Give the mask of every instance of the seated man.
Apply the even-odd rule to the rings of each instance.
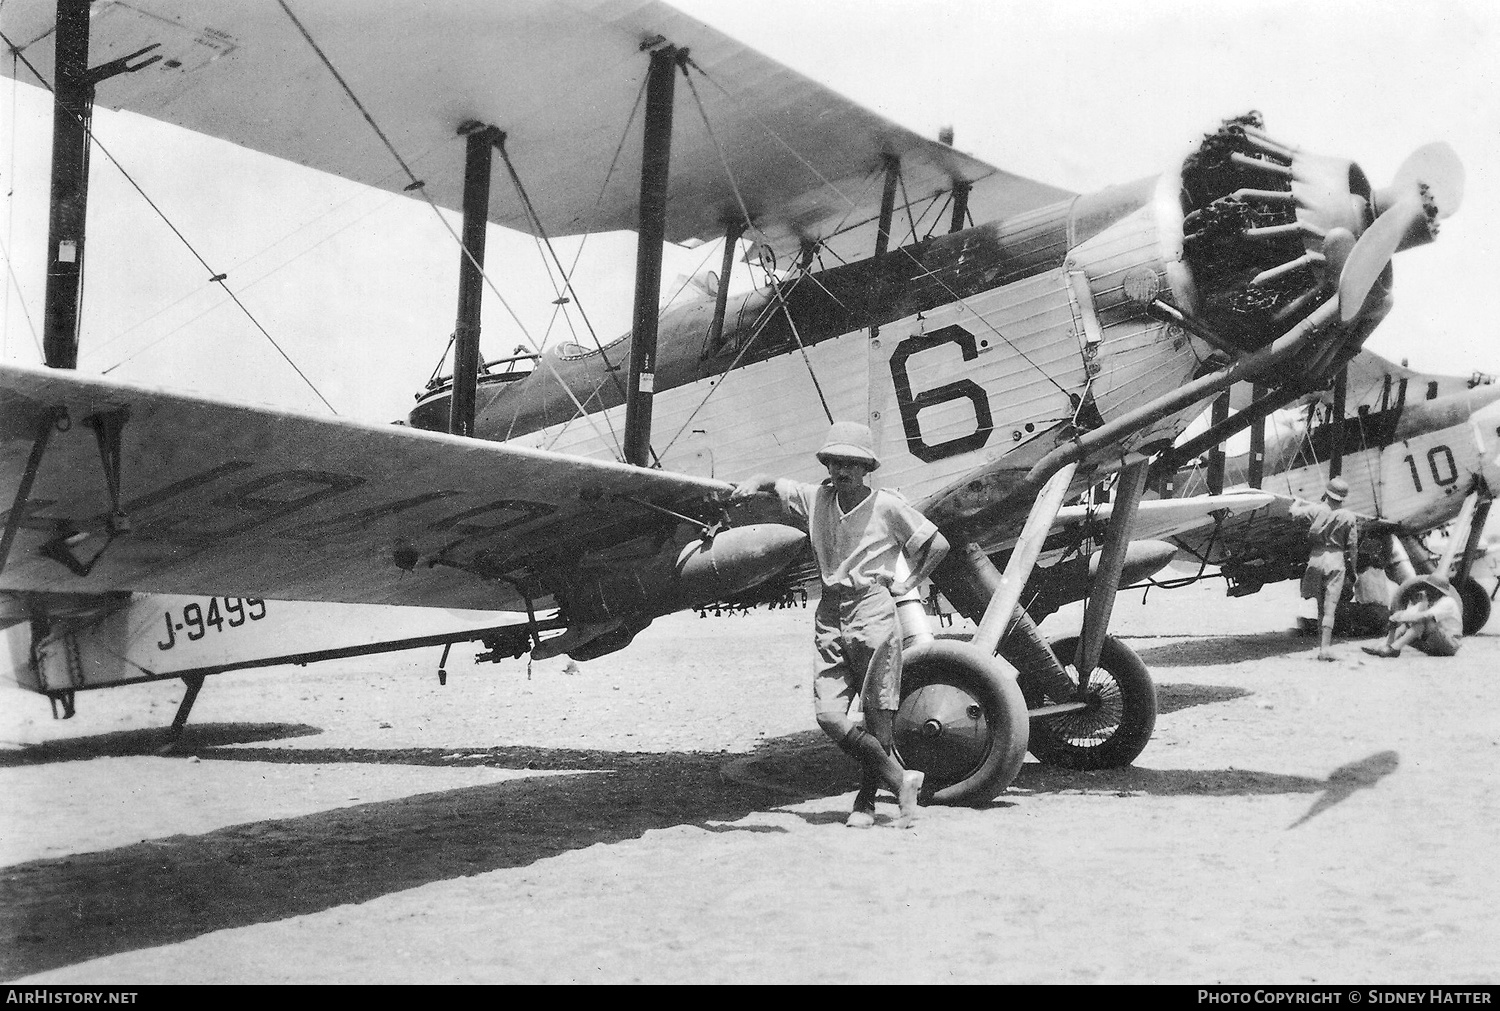
[[[1458,650],[1462,633],[1462,611],[1450,593],[1448,580],[1440,576],[1419,576],[1403,594],[1403,598],[1414,593],[1416,598],[1412,605],[1393,613],[1390,618],[1391,627],[1384,644],[1378,647],[1361,647],[1367,654],[1388,658],[1399,656],[1402,648],[1409,644],[1428,655],[1439,656],[1454,656]]]

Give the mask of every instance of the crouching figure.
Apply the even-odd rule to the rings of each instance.
[[[1365,653],[1389,659],[1398,656],[1405,646],[1410,645],[1431,656],[1453,656],[1458,651],[1462,634],[1462,612],[1452,593],[1449,581],[1441,576],[1429,575],[1415,578],[1401,591],[1400,600],[1412,599],[1410,605],[1396,611],[1390,616],[1390,628],[1384,643],[1377,647],[1362,647]]]

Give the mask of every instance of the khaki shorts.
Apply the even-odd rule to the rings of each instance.
[[[1427,655],[1448,657],[1457,654],[1459,643],[1457,639],[1444,631],[1435,620],[1428,619],[1414,625],[1421,628],[1421,635],[1410,644]]]
[[[1321,624],[1331,627],[1334,623],[1335,614],[1345,582],[1345,572],[1342,553],[1323,553],[1315,552],[1304,571],[1301,581],[1301,597],[1320,601]]]
[[[815,644],[817,653],[814,676],[815,711],[847,713],[855,696],[862,696],[865,709],[897,710],[900,699],[901,635],[894,601],[888,590],[880,585],[859,589],[825,587],[815,617]]]

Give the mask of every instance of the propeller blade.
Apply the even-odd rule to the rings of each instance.
[[[1400,166],[1389,189],[1398,200],[1417,190],[1418,184],[1424,184],[1437,207],[1437,218],[1442,219],[1453,214],[1461,205],[1464,193],[1465,173],[1462,164],[1453,148],[1445,142],[1436,142],[1417,149]]]
[[[1347,324],[1359,315],[1366,298],[1411,230],[1419,221],[1425,224],[1426,211],[1420,194],[1413,194],[1384,211],[1356,242],[1339,276],[1338,289],[1341,320]]]
[[[1334,278],[1340,277],[1356,243],[1355,236],[1348,228],[1337,227],[1330,230],[1324,238],[1321,249],[1325,259],[1327,276]]]

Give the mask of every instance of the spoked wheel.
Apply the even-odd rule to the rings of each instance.
[[[993,799],[1013,781],[1025,757],[1029,728],[1024,697],[1002,661],[957,641],[939,640],[916,645],[904,652],[902,672],[902,700],[894,723],[894,742],[903,766],[926,773],[924,788],[930,802],[953,804],[983,804]]]
[[[1472,578],[1466,578],[1453,585],[1461,598],[1463,619],[1463,635],[1474,635],[1484,628],[1491,614],[1491,600],[1480,584]]]
[[[1030,751],[1043,763],[1079,770],[1095,770],[1128,766],[1145,748],[1153,732],[1157,709],[1155,689],[1145,666],[1130,648],[1112,636],[1105,637],[1097,668],[1089,675],[1085,708],[1034,719],[1030,729]],[[1025,671],[1017,677],[1029,710],[1056,704]],[[1076,684],[1077,676],[1071,665],[1078,639],[1071,636],[1053,643],[1053,649]]]

